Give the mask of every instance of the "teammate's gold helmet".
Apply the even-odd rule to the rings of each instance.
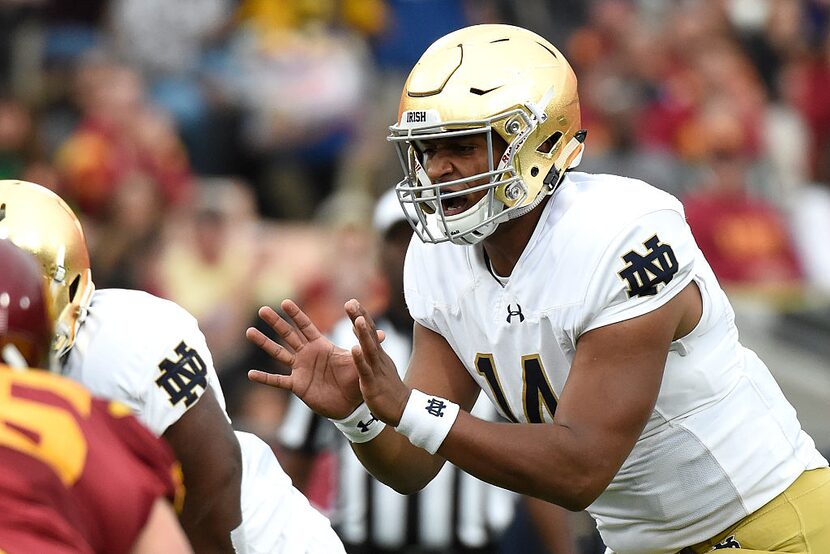
[[[566,170],[576,165],[581,157],[585,133],[580,127],[580,113],[575,74],[563,55],[547,40],[526,29],[507,25],[488,24],[468,27],[443,36],[427,49],[409,75],[401,97],[398,120],[390,129],[389,140],[397,146],[405,176],[396,188],[400,202],[417,208],[409,219],[419,237],[426,242],[450,241],[460,244],[474,244],[491,234],[500,223],[527,213],[557,186]],[[431,183],[423,166],[419,141],[478,133],[486,135],[492,153],[493,131],[509,145],[499,160],[490,159],[489,172],[449,182]],[[456,215],[445,215],[440,200],[486,189],[487,194],[475,205]],[[488,179],[486,184],[451,193],[445,187]]]
[[[43,275],[47,283],[53,312],[57,316],[53,348],[58,357],[67,352],[74,342],[78,326],[90,303],[94,288],[91,278],[90,262],[85,237],[79,221],[71,209],[58,195],[46,188],[36,184],[17,180],[1,180],[0,185],[0,238],[8,239],[21,248],[34,254],[40,263]]]

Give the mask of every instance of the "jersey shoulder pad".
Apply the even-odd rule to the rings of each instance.
[[[610,239],[617,235],[638,218],[650,213],[667,210],[684,214],[682,203],[675,197],[640,180],[613,175],[576,174],[569,180],[570,186],[554,197],[554,202],[560,202],[566,206],[555,206],[554,210],[562,215],[557,220],[574,232],[576,237],[584,237],[598,248],[603,246],[602,238]]]
[[[144,335],[164,336],[174,330],[198,330],[198,324],[195,318],[186,310],[174,302],[153,295],[143,291],[122,289],[104,289],[95,292],[90,310],[92,314],[107,322],[107,327],[111,327],[113,332],[108,338],[115,343],[130,342],[129,333],[140,333]]]

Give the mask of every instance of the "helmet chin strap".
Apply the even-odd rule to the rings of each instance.
[[[509,213],[508,219],[515,219],[524,215],[528,213],[538,206],[542,201],[548,194],[538,194],[534,200],[529,204],[516,210]]]
[[[497,222],[493,221],[479,228],[460,236],[450,238],[450,242],[460,245],[474,245],[480,242],[489,236],[495,229]]]

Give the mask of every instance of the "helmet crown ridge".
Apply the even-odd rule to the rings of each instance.
[[[449,44],[444,48],[436,48],[436,44],[446,44],[440,41],[427,50],[411,72],[404,89],[401,105],[418,104],[417,98],[424,98],[424,104],[434,104],[428,97],[440,94],[467,96],[466,102],[454,108],[466,108],[474,115],[479,116],[483,113],[494,113],[497,109],[506,107],[505,102],[539,101],[544,93],[546,88],[557,84],[562,91],[563,72],[573,74],[570,67],[555,47],[538,36],[526,36],[527,32],[521,29],[504,25],[483,25],[470,28],[470,33],[459,31],[449,36],[459,35],[459,44]],[[500,32],[481,41],[481,32],[504,30]]]

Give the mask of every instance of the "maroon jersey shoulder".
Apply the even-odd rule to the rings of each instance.
[[[174,500],[182,489],[177,464],[168,446],[144,428],[122,405],[94,398],[80,385],[62,377],[38,371],[14,373],[2,367],[0,371],[0,462],[5,470],[0,473],[0,549],[12,554],[19,552],[61,553],[66,552],[127,552],[145,523],[154,501],[162,495]]]

